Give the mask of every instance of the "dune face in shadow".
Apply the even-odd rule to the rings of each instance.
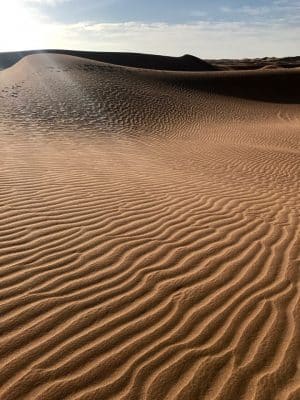
[[[238,60],[232,59],[203,60],[191,55],[187,54],[180,57],[174,57],[139,53],[103,52],[43,49],[45,50],[34,50],[15,52],[0,52],[0,70],[10,67],[25,57],[30,55],[47,54],[51,55],[56,54],[80,57],[85,59],[98,61],[115,65],[146,69],[158,70],[181,71],[195,71],[236,70],[276,69],[281,68],[295,68],[300,67],[300,57],[288,57],[280,58],[270,57],[251,59],[242,59]]]
[[[30,55],[0,74],[0,214],[1,218],[0,235],[0,400],[123,399],[296,400],[300,395],[299,352],[300,345],[299,256],[299,179],[300,71],[204,72],[170,72],[139,70],[63,55]]]
[[[185,71],[212,71],[218,69],[218,68],[203,60],[189,54],[179,57],[174,57],[148,54],[136,53],[101,52],[76,51],[74,50],[31,50],[33,51],[11,52],[4,52],[0,53],[0,69],[8,68],[16,63],[26,56],[43,54],[46,55],[60,54],[61,55],[74,56],[87,59],[88,60],[92,60],[123,66],[138,68],[158,70]]]
[[[228,59],[209,60],[207,61],[217,69],[226,70],[245,70],[266,69],[289,68],[296,68],[300,67],[300,56],[294,57],[286,57],[280,58],[270,57],[251,59],[232,60]]]

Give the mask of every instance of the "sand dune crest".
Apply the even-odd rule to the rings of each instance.
[[[76,399],[137,399],[296,400],[299,394],[300,303],[299,298],[299,174],[300,70],[289,71],[175,72],[142,70],[65,55],[30,55],[0,73],[0,161],[0,211],[1,215],[0,238],[0,398],[4,400],[31,399],[47,400]]]

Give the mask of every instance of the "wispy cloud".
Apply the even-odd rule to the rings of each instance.
[[[71,1],[72,0],[19,0],[26,4],[30,4],[35,5],[39,4],[40,5],[56,5],[60,3]]]
[[[255,17],[247,19],[239,18],[231,18],[232,9],[224,5],[222,12],[230,16],[222,21],[204,18],[205,14],[200,10],[198,21],[189,23],[149,23],[134,21],[118,23],[99,23],[95,21],[79,21],[75,23],[60,23],[50,18],[42,13],[38,3],[46,3],[41,0],[11,0],[24,5],[18,8],[18,19],[14,19],[5,25],[6,18],[0,16],[0,33],[14,39],[6,42],[0,41],[0,51],[40,48],[61,48],[106,51],[123,51],[156,53],[174,55],[181,55],[185,53],[191,53],[204,58],[236,58],[298,55],[299,51],[300,23],[298,25],[299,14],[288,11],[288,16],[280,14],[269,16],[269,10],[263,7],[257,8],[243,6],[234,12]],[[274,7],[280,7],[286,9],[294,3],[290,1],[278,0],[272,3]],[[69,0],[45,0],[49,4],[56,5],[60,2]],[[268,18],[258,18],[266,14]],[[25,1],[28,6],[24,7]]]
[[[243,15],[253,17],[266,17],[266,21],[276,18],[280,15],[284,17],[288,23],[288,18],[296,17],[300,19],[300,4],[299,0],[273,0],[270,4],[263,6],[245,5],[238,7],[233,7],[229,5],[225,4],[220,7],[220,12],[227,14],[227,18],[231,16],[234,19],[239,18],[243,19]]]
[[[173,24],[155,23],[149,24],[133,22],[123,23],[106,23],[102,24],[83,22],[77,24],[57,26],[62,42],[62,47],[69,47],[93,50],[142,52],[181,55],[185,53],[191,53],[204,58],[259,57],[296,55],[299,50],[296,42],[300,36],[300,27],[290,30],[281,23],[273,23],[268,25],[256,23],[250,24],[235,22],[221,22],[215,23],[202,21],[194,24]]]
[[[243,13],[252,16],[258,16],[265,15],[271,12],[271,8],[266,6],[262,7],[244,6],[239,10]]]

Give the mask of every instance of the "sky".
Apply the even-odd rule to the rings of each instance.
[[[47,48],[104,51],[139,52],[178,56],[189,53],[202,58],[247,58],[271,56],[279,57],[300,55],[300,0],[184,0],[0,0],[0,51],[12,51]]]

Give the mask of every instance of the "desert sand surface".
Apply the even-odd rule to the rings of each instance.
[[[0,72],[0,347],[0,400],[90,400],[94,399],[159,400],[295,400],[300,399],[300,338],[299,253],[300,91],[300,68],[248,71],[169,72],[126,67],[60,54],[34,54],[23,58],[14,65]]]
[[[300,59],[299,55],[294,57],[282,57],[284,58],[269,57],[249,59],[229,59],[207,60],[208,64],[209,62],[215,69],[226,70],[245,70],[266,69],[289,68],[296,68],[300,67]]]
[[[74,56],[121,66],[157,70],[182,71],[194,71],[233,70],[277,69],[280,68],[296,68],[300,67],[300,56],[279,58],[273,57],[269,57],[249,59],[219,59],[203,60],[193,55],[187,54],[179,57],[175,57],[151,54],[141,53],[107,52],[86,51],[53,49],[43,49],[39,50],[31,50],[15,52],[0,52],[0,70],[6,68],[10,67],[23,58],[30,55],[43,54],[56,54]]]
[[[180,57],[175,57],[151,54],[137,53],[111,52],[75,51],[77,50],[56,50],[47,49],[43,50],[37,50],[14,52],[4,52],[0,53],[0,70],[11,66],[26,56],[40,54],[56,54],[74,56],[91,60],[103,62],[111,64],[137,68],[160,70],[183,71],[211,71],[219,69],[218,66],[214,66],[208,62],[192,55],[187,54]],[[227,65],[225,69],[229,69]]]

